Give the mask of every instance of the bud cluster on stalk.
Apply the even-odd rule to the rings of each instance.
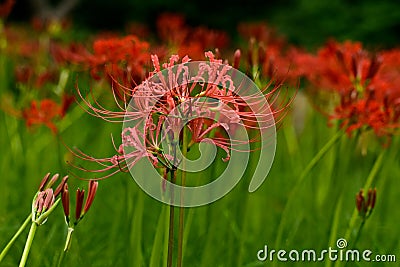
[[[58,196],[61,192],[62,188],[67,184],[68,176],[63,177],[61,181],[54,191],[53,186],[57,181],[59,177],[59,174],[55,174],[50,179],[50,173],[47,173],[42,180],[38,190],[33,200],[32,205],[32,221],[39,225],[40,225],[46,222],[49,215],[58,204],[59,200],[60,199],[56,200]]]

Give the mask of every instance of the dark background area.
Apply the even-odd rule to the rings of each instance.
[[[400,42],[400,0],[337,0],[323,1],[301,0],[271,0],[267,1],[247,0],[205,0],[201,1],[163,0],[81,0],[69,14],[75,26],[91,30],[123,30],[128,22],[141,22],[154,29],[158,15],[164,12],[171,12],[183,14],[191,25],[205,25],[211,28],[226,30],[234,39],[239,21],[265,21],[285,36],[291,43],[309,48],[314,48],[324,43],[329,38],[334,38],[340,41],[347,39],[361,41],[368,47],[377,48],[388,48],[397,46]],[[35,13],[32,2],[41,0],[17,0],[17,3],[9,19],[16,21],[22,21],[31,19]],[[54,7],[61,1],[49,1]]]

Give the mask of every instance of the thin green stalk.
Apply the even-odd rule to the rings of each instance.
[[[239,250],[236,255],[237,259],[235,260],[236,266],[243,266],[244,253],[247,251],[246,247],[246,243],[248,235],[248,228],[249,222],[248,218],[251,207],[250,201],[249,199],[251,194],[247,194],[243,200],[243,208],[244,206],[243,212],[244,216],[242,216],[242,221],[240,229],[239,242]],[[256,142],[250,144],[251,148],[254,152],[250,153],[249,162],[245,172],[245,176],[252,177],[254,171],[258,163],[257,159],[259,158],[260,154],[260,144]],[[257,132],[251,130],[250,135],[250,139],[255,139],[260,138]]]
[[[74,228],[72,227],[68,227],[68,231],[66,240],[64,248],[61,254],[60,255],[57,266],[59,267],[62,266],[62,263],[64,259],[66,254],[69,250],[71,245],[72,237],[73,231],[74,233]]]
[[[361,235],[361,233],[366,221],[366,217],[365,219],[363,219],[357,231],[357,233],[353,242],[352,246],[355,248],[358,241]]]
[[[168,252],[167,263],[167,267],[172,267],[173,250],[174,244],[174,210],[175,210],[174,206],[170,205],[169,216],[169,227],[168,246]],[[175,180],[176,176],[175,175],[176,171],[173,169],[171,169],[170,172],[171,179],[171,183],[174,184],[176,179]],[[173,192],[171,189],[171,197],[173,200]]]
[[[186,208],[182,207],[184,195],[184,190],[182,187],[181,196],[181,205],[179,209],[179,216],[178,237],[178,255],[177,266],[180,267],[182,266],[183,254],[183,250],[184,220],[184,213],[185,209]],[[188,144],[188,131],[186,125],[183,129],[182,153],[183,160],[182,164],[181,177],[181,186],[184,187],[186,182],[186,177],[185,164],[187,156]]]
[[[31,213],[25,220],[18,230],[7,244],[5,248],[3,250],[0,255],[0,262],[1,262],[8,252],[11,247],[19,236],[23,231],[29,223],[31,220]]]
[[[28,237],[26,242],[25,246],[21,259],[19,266],[20,267],[24,267],[26,263],[31,247],[36,231],[38,226],[36,222],[32,222]]]
[[[164,234],[164,249],[163,253],[164,257],[163,262],[163,267],[167,267],[168,260],[169,254],[169,219],[171,206],[167,206],[166,209],[165,215],[166,217],[164,221],[165,221],[165,228],[166,230]]]
[[[340,138],[343,134],[343,132],[342,131],[338,131],[321,149],[308,164],[301,174],[296,184],[296,187],[301,184],[304,179],[315,166],[321,159],[330,149]]]
[[[382,164],[384,154],[385,150],[383,150],[376,160],[366,181],[363,188],[366,193],[372,184]],[[345,239],[348,241],[351,236],[352,231],[353,232],[358,216],[358,212],[357,208],[354,208],[352,216],[345,234]]]
[[[334,247],[336,241],[340,218],[342,206],[343,199],[343,195],[341,194],[337,203],[334,216],[330,234],[329,241],[329,247]],[[327,267],[331,267],[332,265],[332,261],[328,260],[327,259],[325,266]]]
[[[163,205],[162,208],[159,218],[153,244],[150,260],[149,266],[152,267],[159,267],[160,265],[161,254],[160,251],[162,250],[163,234],[163,227],[165,223],[165,219],[166,209],[169,206]]]
[[[275,245],[276,248],[280,248],[284,227],[288,218],[289,213],[289,209],[296,200],[296,193],[302,185],[304,180],[310,172],[322,158],[339,139],[343,135],[343,131],[338,131],[321,149],[312,159],[305,168],[300,175],[294,187],[289,196],[289,198],[284,208],[281,219],[278,229],[277,233],[277,237]],[[278,263],[275,261],[274,266]]]
[[[366,193],[371,186],[382,164],[383,160],[386,150],[382,150],[382,151],[376,160],[368,176],[363,188],[365,193]],[[359,213],[356,207],[355,207],[352,214],[348,227],[345,233],[344,239],[349,243],[349,241],[356,225],[357,220],[359,215]],[[360,226],[355,239],[352,245],[354,248],[355,244],[355,243],[358,239],[362,228],[365,222],[366,221],[363,221]],[[335,266],[338,267],[342,266],[342,262],[336,262]]]
[[[65,257],[66,253],[65,249],[64,251],[63,249],[62,251],[59,258],[57,265],[57,267],[63,266],[62,265],[62,263]]]

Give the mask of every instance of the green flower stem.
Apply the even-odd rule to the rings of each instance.
[[[174,206],[170,205],[169,208],[169,222],[168,229],[169,227],[168,233],[169,231],[168,240],[168,252],[167,263],[167,267],[172,267],[172,261],[174,242],[174,210],[175,210]],[[176,178],[175,174],[177,172],[173,169],[170,170],[171,183],[175,183]],[[173,191],[171,191],[171,198],[173,198]]]
[[[19,236],[27,226],[31,220],[31,215],[30,213],[18,230],[11,239],[3,250],[0,255],[0,262],[1,262],[8,252],[11,247]]]
[[[289,213],[289,209],[296,200],[296,193],[302,185],[304,180],[310,172],[322,158],[330,149],[341,137],[345,133],[342,131],[338,131],[321,149],[312,159],[305,168],[300,175],[295,185],[290,194],[287,202],[283,211],[280,223],[278,229],[277,233],[277,237],[275,247],[280,249],[284,227],[288,218]],[[275,261],[274,266],[278,263]]]
[[[60,202],[62,200],[59,198],[48,210],[40,214],[38,218],[35,219],[35,213],[32,209],[32,213],[30,217],[32,221],[31,227],[28,236],[23,253],[19,266],[20,267],[21,267],[25,266],[31,246],[38,226],[42,224],[46,221],[48,217],[54,210]],[[35,195],[34,200],[36,197]]]
[[[161,209],[161,211],[158,222],[154,238],[153,246],[152,249],[149,263],[148,267],[159,267],[160,265],[161,257],[162,253],[160,253],[162,250],[164,235],[164,231],[165,219],[167,211],[167,205],[163,205]]]
[[[363,188],[366,193],[372,184],[376,175],[382,164],[384,154],[385,150],[383,150],[376,160],[366,181]],[[357,208],[354,208],[353,213],[344,237],[347,241],[351,237],[351,233],[353,232],[358,216],[358,212]]]
[[[69,227],[68,230],[66,241],[64,249],[65,252],[68,252],[71,246],[72,237],[73,231],[74,233],[74,229],[73,227]]]
[[[373,167],[372,168],[364,185],[364,192],[368,192],[368,190],[371,186],[382,164],[384,153],[385,155],[385,150],[383,150],[376,160]],[[347,241],[349,240],[352,232],[353,232],[355,224],[356,224],[358,216],[358,212],[357,208],[354,208],[354,210],[350,220],[349,226],[344,237]]]
[[[64,259],[66,254],[69,250],[71,246],[72,237],[73,231],[74,233],[74,228],[72,227],[68,227],[67,237],[66,240],[64,248],[61,254],[60,255],[57,266],[59,267],[62,266],[62,263]]]
[[[333,248],[335,245],[336,240],[338,231],[341,212],[343,199],[343,195],[341,194],[337,203],[335,211],[332,225],[330,233],[329,242],[329,246]],[[327,267],[331,267],[332,265],[332,261],[328,260],[327,259],[325,266]]]
[[[19,266],[20,267],[24,267],[26,263],[34,237],[37,229],[38,225],[36,222],[32,222],[31,225],[31,226],[27,240],[25,246],[21,259]]]
[[[166,231],[164,231],[164,246],[163,257],[163,266],[161,267],[167,267],[168,260],[169,254],[169,215],[170,215],[169,213],[171,206],[166,206],[165,219],[164,218],[165,223],[165,227]]]
[[[368,176],[363,188],[364,192],[367,192],[368,190],[371,186],[382,164],[383,160],[386,150],[382,150],[375,162]],[[348,241],[348,243],[351,238],[351,236],[356,226],[357,220],[359,216],[359,213],[356,207],[355,207],[352,214],[348,227],[345,233],[344,239]],[[363,220],[360,225],[357,232],[356,236],[352,245],[352,247],[354,247],[360,235],[362,229],[365,223],[365,220]],[[342,266],[342,262],[336,262],[335,266],[338,267]]]
[[[361,233],[366,221],[366,217],[365,219],[363,219],[357,231],[357,233],[354,239],[352,246],[355,247],[356,247],[357,241],[358,243],[359,238],[361,235]]]
[[[178,237],[178,257],[177,266],[180,267],[182,266],[183,255],[183,251],[184,221],[184,213],[185,209],[186,208],[182,207],[183,201],[183,196],[184,190],[182,187],[181,196],[181,205],[179,209],[179,216]],[[188,133],[187,126],[184,126],[183,130],[182,153],[183,160],[181,174],[181,187],[185,186],[186,180],[185,162],[186,162],[189,138],[188,137]]]

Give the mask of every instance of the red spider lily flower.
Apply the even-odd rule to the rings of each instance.
[[[367,130],[372,129],[377,136],[385,136],[390,137],[399,126],[399,115],[400,91],[397,85],[399,70],[399,63],[391,59],[395,53],[382,52],[378,54],[372,54],[362,48],[361,43],[346,42],[342,44],[331,41],[323,48],[319,50],[316,56],[308,55],[298,56],[296,65],[299,67],[305,66],[304,75],[314,88],[319,88],[318,90],[334,92],[338,93],[340,97],[340,102],[332,113],[328,111],[330,120],[339,120],[341,126],[349,135],[358,130]]]
[[[88,52],[83,46],[74,44],[65,50],[59,46],[54,46],[52,50],[53,56],[57,62],[67,62],[80,65],[84,68],[89,69],[92,77],[98,80],[104,78],[109,80],[112,84],[113,92],[122,100],[124,88],[134,86],[138,80],[142,80],[145,76],[145,66],[149,63],[150,56],[148,52],[149,48],[149,43],[139,40],[134,34],[120,38],[115,37],[105,38],[100,38],[94,41],[93,46],[93,53]]]
[[[265,24],[261,23],[244,24],[240,24],[238,28],[240,35],[249,42],[247,49],[243,51],[247,59],[247,66],[246,71],[250,77],[269,80],[284,80],[294,85],[297,84],[298,76],[293,70],[292,64],[293,66],[294,54],[297,52],[298,48],[288,45],[285,39],[277,34],[276,31]]]
[[[30,127],[34,125],[38,125],[43,124],[52,130],[53,133],[57,133],[57,128],[54,123],[55,119],[61,116],[61,110],[59,105],[50,99],[44,99],[37,103],[37,101],[32,101],[29,108],[23,110],[22,115],[25,120],[28,127]]]
[[[95,172],[112,172],[101,178],[109,177],[117,172],[129,170],[142,158],[148,158],[156,167],[172,169],[181,161],[174,156],[174,148],[180,143],[181,127],[183,121],[187,120],[191,138],[191,144],[209,140],[228,154],[224,160],[229,160],[231,150],[242,144],[242,140],[231,140],[226,132],[229,128],[232,132],[239,122],[243,122],[243,126],[247,129],[265,130],[263,127],[271,127],[272,120],[265,117],[264,106],[254,110],[250,108],[249,103],[258,104],[262,98],[268,98],[276,108],[269,114],[279,119],[279,114],[283,114],[288,103],[278,103],[276,95],[281,84],[277,84],[269,93],[268,85],[257,94],[253,94],[243,97],[234,92],[233,78],[228,74],[232,67],[226,64],[221,67],[222,61],[209,51],[205,55],[210,64],[204,63],[199,65],[198,73],[191,73],[187,79],[191,81],[190,85],[172,85],[175,77],[179,77],[180,74],[189,75],[188,67],[184,65],[176,65],[180,62],[185,63],[190,61],[189,57],[180,58],[175,54],[165,64],[160,64],[158,57],[154,54],[151,58],[155,69],[142,84],[132,88],[125,88],[124,92],[129,95],[123,99],[132,99],[130,103],[119,105],[120,111],[111,111],[104,108],[96,102],[92,104],[78,92],[84,102],[89,108],[90,113],[107,121],[122,122],[134,122],[133,126],[125,127],[121,134],[122,143],[116,150],[116,155],[107,158],[97,159],[78,150],[74,151],[75,155],[79,158],[99,164],[99,169],[89,170],[85,168],[77,167],[81,170]],[[160,70],[166,70],[169,81],[162,76],[156,76],[158,83],[149,82]],[[207,74],[211,82],[204,81],[203,74]],[[208,120],[196,119],[196,116],[205,116]],[[144,125],[144,131],[139,127],[140,123]],[[222,88],[218,87],[214,83],[220,83]],[[238,92],[247,88],[239,87]],[[176,74],[172,69],[176,66]],[[255,142],[256,138],[249,141]]]
[[[161,138],[160,134],[162,125],[162,120],[159,120],[157,125],[151,122],[148,122],[148,127],[149,131],[145,133],[141,133],[137,128],[130,128],[128,127],[123,130],[121,135],[122,139],[122,143],[117,150],[117,154],[109,158],[97,159],[84,153],[79,150],[73,152],[77,157],[87,161],[97,162],[96,163],[103,167],[96,170],[89,170],[75,166],[77,168],[85,171],[94,172],[105,172],[111,170],[115,170],[112,173],[102,178],[105,178],[111,176],[120,171],[126,171],[129,169],[141,159],[147,157],[151,159],[154,166],[158,167],[158,163],[165,165],[168,160],[171,160],[171,156],[163,155],[160,146],[160,144],[165,137]],[[146,139],[146,146],[141,143],[142,139]]]

